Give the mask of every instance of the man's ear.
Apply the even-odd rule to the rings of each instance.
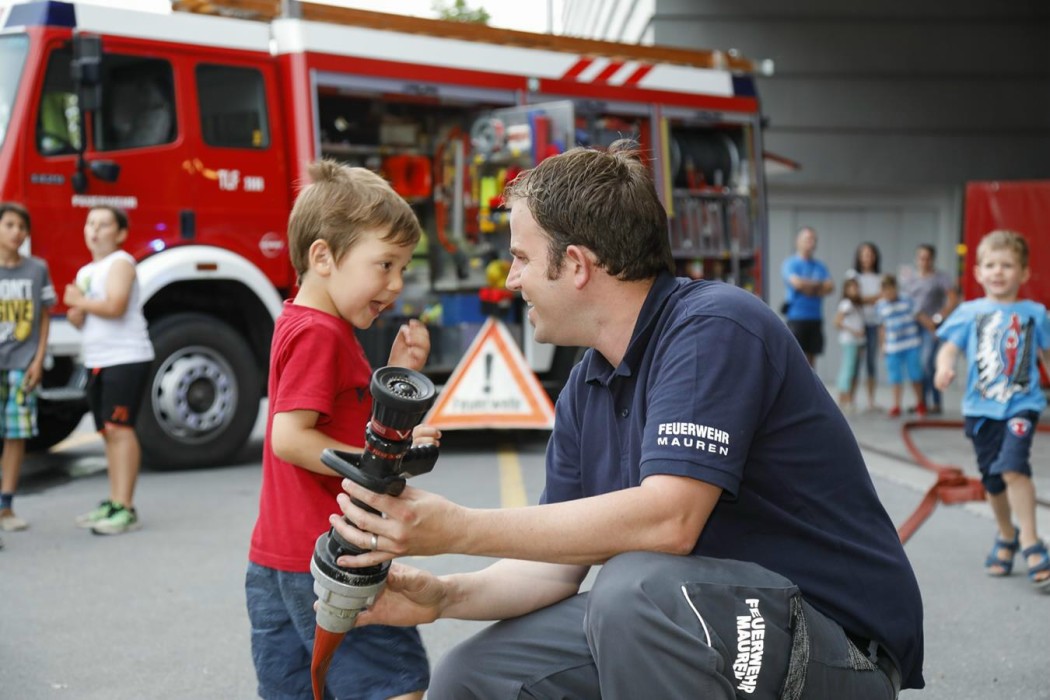
[[[595,254],[588,248],[576,245],[571,245],[566,248],[563,264],[565,270],[571,275],[576,289],[582,289],[591,280],[600,267]]]
[[[316,272],[320,275],[327,276],[334,270],[335,264],[334,257],[326,241],[322,240],[315,240],[311,245],[308,252],[308,259],[309,269]]]

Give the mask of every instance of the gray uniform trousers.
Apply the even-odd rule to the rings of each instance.
[[[841,627],[803,602],[789,581],[752,563],[634,551],[615,557],[603,566],[591,590],[522,617],[497,622],[449,651],[433,674],[427,700],[501,700],[514,698],[627,700],[769,698],[799,700],[892,700],[897,694],[899,675],[889,658],[870,660],[847,638]],[[747,646],[737,628],[748,624],[748,615],[731,610],[735,596],[758,604],[754,591],[770,589],[782,599],[762,599],[764,629],[755,638],[764,638],[766,648]],[[744,687],[748,665],[758,662],[758,686]],[[793,604],[782,593],[794,590]],[[741,656],[742,647],[753,652]]]

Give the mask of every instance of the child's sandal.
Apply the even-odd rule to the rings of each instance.
[[[1038,541],[1037,543],[1023,550],[1021,553],[1027,564],[1028,557],[1035,555],[1040,555],[1041,559],[1034,565],[1028,565],[1027,574],[1029,579],[1036,588],[1042,591],[1050,591],[1050,576],[1038,580],[1037,575],[1044,572],[1050,572],[1050,555],[1044,542]]]
[[[989,576],[998,577],[1002,577],[1009,576],[1012,572],[1014,562],[1014,558],[1020,546],[1019,539],[1019,528],[1015,527],[1015,537],[1010,541],[1002,540],[997,536],[990,552],[985,561],[986,572]],[[1000,558],[999,555],[1001,549],[1009,554],[1010,558],[1006,560]],[[993,569],[993,567],[998,567],[998,569]]]

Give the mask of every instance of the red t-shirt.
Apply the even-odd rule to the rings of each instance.
[[[350,325],[342,319],[320,311],[287,302],[275,325],[271,349],[269,381],[269,407],[263,457],[259,515],[252,535],[249,560],[259,565],[288,572],[308,572],[317,537],[329,528],[328,516],[339,511],[335,498],[340,491],[341,478],[317,474],[279,459],[271,450],[271,431],[275,413],[302,410],[318,411],[317,430],[345,444],[362,446],[372,402],[369,390],[371,367]]]

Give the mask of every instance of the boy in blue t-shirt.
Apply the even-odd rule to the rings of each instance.
[[[926,415],[922,386],[921,337],[917,308],[912,298],[898,295],[898,285],[894,275],[886,274],[881,281],[882,297],[876,304],[875,311],[880,323],[880,337],[887,369],[888,380],[893,392],[893,404],[888,413],[888,417],[895,418],[901,415],[902,388],[905,373],[912,386],[916,400],[915,414],[920,418]]]
[[[973,442],[984,485],[1000,531],[985,563],[988,575],[1009,576],[1018,548],[1026,562],[1029,578],[1040,590],[1050,590],[1050,557],[1037,532],[1035,510],[1036,497],[1030,461],[1031,444],[1039,416],[1047,403],[1040,386],[1037,356],[1041,350],[1045,362],[1050,362],[1050,320],[1043,304],[1018,299],[1019,289],[1029,277],[1027,242],[1020,234],[1008,231],[992,231],[978,244],[975,277],[984,289],[985,297],[961,304],[937,331],[944,343],[937,357],[935,385],[943,391],[955,377],[954,365],[960,350],[964,350],[969,368],[963,406],[966,434]]]

